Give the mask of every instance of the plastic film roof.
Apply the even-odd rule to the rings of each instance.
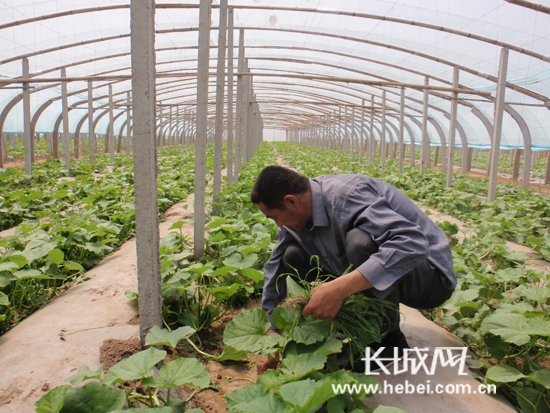
[[[373,112],[375,139],[380,140],[381,104],[382,91],[386,90],[387,140],[396,140],[399,124],[401,87],[372,86],[330,78],[399,82],[423,86],[427,77],[430,85],[451,88],[454,66],[459,68],[460,88],[492,92],[488,97],[466,94],[459,94],[458,120],[470,147],[489,148],[492,124],[500,54],[503,47],[509,47],[507,82],[501,149],[523,148],[527,141],[533,150],[550,150],[550,117],[548,101],[550,94],[550,0],[527,1],[511,0],[402,0],[338,1],[320,0],[300,1],[230,0],[228,5],[234,9],[234,67],[237,72],[239,29],[244,29],[245,55],[253,78],[254,90],[266,128],[284,129],[307,125],[325,125],[328,131],[336,118],[348,106],[348,122],[354,105],[356,128],[360,125],[361,107],[363,103],[366,132]],[[105,133],[108,127],[108,86],[112,85],[115,108],[115,133],[119,133],[125,124],[128,93],[131,89],[130,22],[130,2],[121,0],[0,0],[0,79],[16,79],[22,75],[22,58],[28,57],[31,78],[58,78],[63,67],[69,77],[105,77],[93,82],[95,116],[103,115],[96,123],[96,133]],[[172,105],[172,123],[185,121],[184,115],[195,112],[199,1],[182,3],[158,0],[155,13],[156,32],[157,103],[165,121]],[[36,120],[35,132],[53,132],[59,122],[61,111],[61,83],[31,83],[31,114]],[[451,91],[430,91],[428,101],[428,136],[433,146],[448,140]],[[0,85],[0,126],[4,133],[24,131],[20,83]],[[69,81],[70,132],[87,133],[88,81]],[[407,86],[405,90],[405,142],[420,142],[424,92]],[[217,0],[213,2],[210,61],[210,118],[214,116],[215,84],[219,12]],[[188,73],[180,77],[162,77],[166,73]],[[462,146],[461,137],[457,134],[456,145]],[[303,75],[316,76],[314,80],[304,79]]]

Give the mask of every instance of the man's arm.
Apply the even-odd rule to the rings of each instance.
[[[419,226],[395,211],[395,205],[390,205],[388,200],[367,184],[362,184],[350,191],[342,208],[344,212],[332,218],[338,220],[340,228],[358,228],[370,234],[373,239],[379,246],[379,250],[355,270],[317,287],[312,290],[310,302],[304,309],[303,315],[323,319],[329,322],[335,317],[342,305],[343,300],[352,294],[372,288],[379,292],[386,290],[429,254],[429,243]],[[397,201],[406,207],[410,204],[416,208],[410,199],[401,194],[403,198]]]

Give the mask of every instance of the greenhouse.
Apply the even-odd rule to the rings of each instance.
[[[0,8],[0,300],[0,411],[5,412],[279,412],[550,412],[550,0],[422,1],[403,0],[339,1],[196,0],[183,3],[166,0],[2,0]]]

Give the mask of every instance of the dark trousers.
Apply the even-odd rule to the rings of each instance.
[[[442,304],[449,299],[453,292],[442,285],[442,273],[430,264],[426,258],[419,265],[413,268],[394,284],[395,288],[385,299],[395,304],[399,309],[399,302],[416,309],[432,309]],[[290,274],[296,281],[313,282],[316,278],[319,272],[313,269],[317,267],[317,262],[310,257],[298,243],[292,243],[285,250],[282,261],[286,273]],[[352,265],[352,270],[364,263],[370,256],[378,251],[378,245],[374,242],[369,234],[355,227],[347,233],[345,249],[348,262]],[[399,313],[389,314],[390,322],[387,330],[391,332],[399,329]],[[375,298],[370,289],[362,292],[369,297]],[[337,276],[341,274],[332,274]]]

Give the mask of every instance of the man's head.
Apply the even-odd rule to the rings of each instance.
[[[290,169],[279,166],[267,166],[259,175],[256,180],[251,193],[251,202],[257,204],[259,208],[268,218],[272,218],[278,226],[286,225],[285,226],[296,231],[303,231],[312,220],[311,193],[309,179]]]

